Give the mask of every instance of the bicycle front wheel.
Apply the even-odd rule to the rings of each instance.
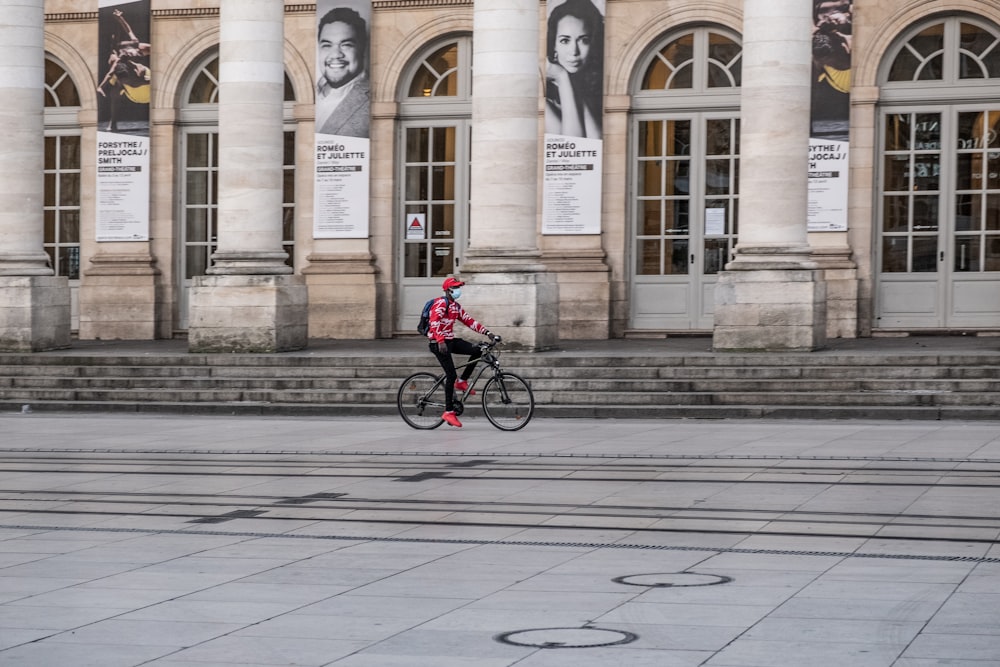
[[[501,372],[489,380],[485,386],[482,397],[482,407],[487,418],[496,428],[507,431],[516,431],[527,425],[533,415],[534,405],[534,398],[528,383],[516,374],[508,372]]]
[[[435,429],[443,423],[441,416],[444,411],[445,405],[444,385],[437,376],[427,372],[421,372],[412,375],[402,382],[397,394],[397,406],[400,415],[407,424],[416,429]]]

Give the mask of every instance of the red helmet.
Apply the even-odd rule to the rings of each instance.
[[[444,281],[442,285],[442,289],[446,291],[462,286],[466,283],[456,278],[452,277],[447,277]]]

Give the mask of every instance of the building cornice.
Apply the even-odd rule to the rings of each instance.
[[[440,7],[472,6],[475,0],[373,0],[373,9],[377,10]],[[202,8],[157,9],[151,12],[153,19],[183,19],[195,17],[218,16],[219,12],[219,7]],[[45,14],[44,19],[46,23],[89,22],[97,20],[99,12],[93,11],[87,12],[66,12]],[[285,14],[292,14],[313,12],[317,9],[315,3],[286,5]]]

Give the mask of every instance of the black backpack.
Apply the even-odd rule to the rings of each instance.
[[[424,305],[417,327],[417,332],[422,335],[427,335],[430,324],[429,325],[430,312],[435,302],[440,297],[436,297],[427,301]]]

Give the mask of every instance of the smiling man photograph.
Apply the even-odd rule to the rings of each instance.
[[[367,72],[368,30],[366,20],[355,10],[348,7],[336,7],[323,15],[318,24],[318,56],[321,74],[317,83],[316,94],[316,131],[321,134],[369,138],[370,87]]]

